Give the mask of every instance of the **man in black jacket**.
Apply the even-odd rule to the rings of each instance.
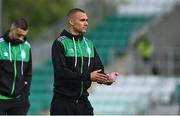
[[[83,33],[86,32],[88,24],[88,18],[84,10],[76,8],[70,10],[67,16],[67,21],[69,25],[69,31],[65,30],[60,35],[54,42],[52,46],[52,59],[54,70],[54,93],[53,98],[51,104],[50,115],[57,115],[61,114],[65,115],[67,114],[74,115],[93,115],[93,109],[88,99],[88,94],[87,90],[90,86],[92,81],[100,83],[110,85],[115,81],[111,78],[115,78],[119,75],[114,71],[110,76],[104,73],[104,68],[94,46],[92,42],[88,39],[83,36]]]
[[[16,19],[11,25],[10,30],[7,31],[4,35],[0,37],[0,115],[26,115],[30,106],[28,97],[29,95],[31,81],[32,73],[31,51],[31,49],[30,45],[26,40],[26,36],[28,32],[28,25],[26,20],[21,18],[22,19]]]

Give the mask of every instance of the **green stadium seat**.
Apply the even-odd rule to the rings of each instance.
[[[33,70],[33,74],[31,87],[30,92],[31,90],[30,98],[31,106],[29,111],[28,114],[40,114],[40,112],[41,112],[48,109],[49,108],[52,95],[53,87],[53,71],[52,64],[51,60],[48,60],[44,65]]]
[[[117,52],[121,52],[121,53],[125,52],[127,46],[129,41],[129,39],[132,33],[143,26],[145,24],[152,20],[154,18],[151,16],[148,17],[144,16],[127,16],[123,15],[125,16],[112,16],[108,17],[105,21],[97,25],[92,31],[87,34],[87,38],[89,38],[94,42],[95,46],[99,49],[100,53],[100,56],[104,63],[105,62],[107,65],[109,61],[108,56],[108,50],[110,49],[114,49],[116,53]]]
[[[173,101],[173,102],[178,103],[180,104],[180,84],[177,84],[175,90],[174,94],[173,95],[173,99],[172,97]]]

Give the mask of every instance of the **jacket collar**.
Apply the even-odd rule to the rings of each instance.
[[[61,34],[61,36],[65,36],[71,39],[73,39],[74,36],[75,41],[81,40],[80,41],[83,39],[83,34],[79,35],[74,35],[70,33],[66,30],[64,29]]]

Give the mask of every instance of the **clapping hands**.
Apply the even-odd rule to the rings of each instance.
[[[102,70],[101,69],[99,70],[93,71],[91,74],[91,80],[97,82],[107,85],[111,85],[114,81],[115,83],[115,81],[119,75],[119,73],[117,72],[112,72],[109,74],[102,74],[101,72]]]

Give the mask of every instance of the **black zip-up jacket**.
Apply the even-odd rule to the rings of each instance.
[[[13,39],[10,39],[8,36],[9,31],[6,33],[1,37],[0,38],[0,100],[4,100],[18,98],[22,95],[24,95],[28,96],[30,93],[29,91],[31,83],[32,73],[32,68],[31,53],[31,49],[30,45],[26,40],[24,37],[24,41],[17,40]]]
[[[91,84],[90,73],[95,70],[102,69],[104,73],[104,68],[92,42],[86,38],[82,35],[79,35],[75,36],[64,30],[57,39],[53,42],[52,49],[52,59],[54,70],[54,94],[56,97],[60,96],[72,99],[77,101],[81,99],[87,98],[89,94],[87,91]]]

